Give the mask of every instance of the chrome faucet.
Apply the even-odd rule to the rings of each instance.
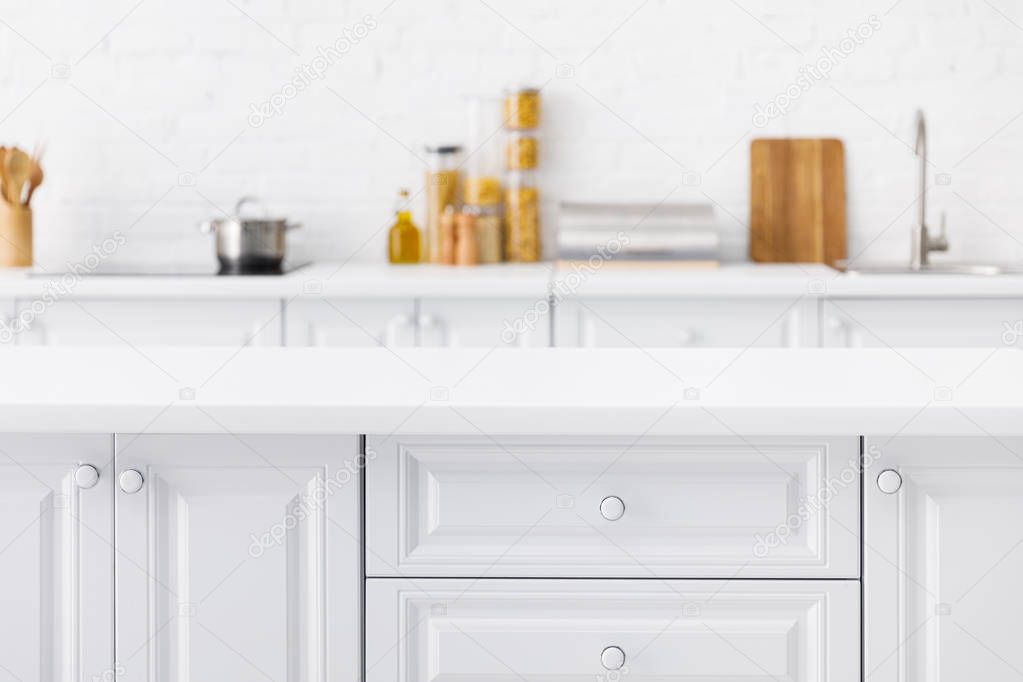
[[[942,214],[939,234],[931,236],[926,221],[927,175],[927,138],[925,118],[922,110],[918,110],[916,114],[916,129],[915,152],[920,161],[920,191],[918,199],[918,220],[913,232],[913,245],[911,257],[911,269],[919,270],[929,265],[929,253],[936,251],[943,252],[948,250],[949,246],[947,236],[945,214]]]

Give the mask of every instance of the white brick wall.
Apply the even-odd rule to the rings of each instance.
[[[1016,0],[786,1],[584,0],[95,0],[85,3],[1,0],[0,10],[0,143],[28,146],[45,139],[47,182],[37,197],[38,261],[50,269],[87,252],[105,233],[128,231],[128,256],[161,260],[206,255],[211,247],[194,226],[245,192],[266,197],[273,210],[306,223],[292,244],[299,256],[372,261],[384,258],[384,232],[397,186],[421,183],[421,163],[405,149],[462,135],[465,94],[498,91],[507,82],[545,83],[544,188],[549,229],[552,205],[558,198],[712,199],[723,208],[730,253],[743,255],[748,211],[748,144],[754,135],[835,135],[846,140],[851,253],[881,260],[906,257],[917,170],[911,151],[913,110],[922,105],[929,115],[933,171],[951,179],[931,192],[932,215],[947,209],[954,255],[964,258],[1023,258],[1023,2]],[[257,129],[248,123],[252,104],[268,100],[301,67],[368,15],[378,25],[325,74]],[[783,92],[800,71],[874,14],[881,27],[794,102],[786,114],[757,129],[752,123],[755,107]],[[574,77],[556,78],[557,65],[572,65]]]

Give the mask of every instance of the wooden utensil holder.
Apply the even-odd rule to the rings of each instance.
[[[12,206],[5,201],[0,200],[0,267],[30,267],[33,263],[32,212],[30,208],[22,206]]]

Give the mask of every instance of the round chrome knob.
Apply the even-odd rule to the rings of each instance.
[[[608,496],[603,499],[600,504],[600,510],[602,517],[609,521],[615,521],[619,519],[624,515],[625,509],[625,505],[622,499],[616,496]]]
[[[901,475],[896,471],[892,469],[887,469],[879,473],[877,480],[877,484],[879,489],[886,494],[893,494],[899,491],[903,482]]]
[[[610,670],[619,670],[624,666],[625,660],[625,653],[619,646],[610,646],[603,649],[601,656],[601,662],[605,669]]]
[[[74,471],[74,479],[75,483],[79,488],[86,489],[92,488],[98,483],[100,476],[99,472],[95,466],[88,464],[82,464]]]
[[[139,471],[132,469],[125,469],[119,476],[119,485],[122,491],[128,494],[133,494],[138,492],[142,489],[144,482],[143,476]]]

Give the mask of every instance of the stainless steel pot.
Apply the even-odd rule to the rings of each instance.
[[[202,223],[201,228],[205,233],[216,233],[216,254],[222,271],[242,273],[276,272],[280,270],[285,256],[286,248],[285,234],[288,230],[300,227],[299,223],[289,223],[286,219],[256,218],[242,218],[242,209],[247,205],[263,205],[260,201],[252,197],[244,197],[237,202],[233,217],[212,220]]]

